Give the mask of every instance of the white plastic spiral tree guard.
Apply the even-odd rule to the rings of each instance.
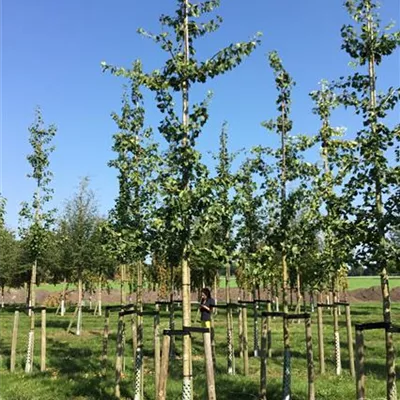
[[[34,330],[31,329],[28,334],[28,344],[26,361],[25,370],[26,373],[31,373],[33,369],[33,360],[34,340]]]
[[[335,357],[336,375],[341,375],[341,360],[340,341],[340,336],[338,331],[335,331],[334,334],[334,343]]]

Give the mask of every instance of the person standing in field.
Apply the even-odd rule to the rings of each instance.
[[[207,328],[211,328],[211,316],[212,310],[215,304],[214,300],[211,296],[211,291],[207,288],[203,288],[201,292],[201,301],[200,306],[201,318],[202,326]]]

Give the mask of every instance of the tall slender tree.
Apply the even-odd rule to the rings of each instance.
[[[77,283],[78,287],[77,318],[76,335],[80,336],[82,328],[83,285],[90,276],[93,268],[92,247],[92,238],[97,228],[98,214],[97,204],[94,193],[89,186],[89,178],[85,177],[80,182],[78,190],[72,198],[68,200],[60,222],[61,228],[61,233],[64,239],[62,246],[62,253],[61,257],[64,268],[69,269],[71,278]]]
[[[171,167],[166,185],[169,187],[174,210],[172,223],[181,243],[179,257],[182,273],[183,326],[191,326],[190,307],[190,272],[189,261],[192,239],[193,221],[204,206],[202,195],[205,186],[196,187],[193,183],[196,179],[201,181],[206,169],[200,162],[200,155],[195,149],[196,140],[208,118],[207,101],[189,106],[189,90],[194,83],[203,83],[210,78],[223,74],[240,64],[242,60],[254,50],[258,43],[258,37],[252,40],[231,45],[217,52],[213,57],[201,63],[196,60],[195,40],[218,29],[221,19],[218,17],[207,22],[195,22],[204,14],[210,12],[219,5],[219,0],[212,0],[197,4],[184,0],[178,0],[175,16],[161,16],[160,21],[165,30],[160,34],[154,35],[141,30],[143,34],[153,39],[171,58],[167,60],[163,69],[146,75],[146,83],[149,89],[155,92],[158,108],[166,115],[159,128],[169,145],[168,158]],[[191,399],[192,393],[191,338],[185,334],[183,344],[183,399]],[[174,95],[177,91],[181,93],[182,114],[180,118],[175,110]],[[118,73],[131,75],[125,70],[119,69]]]
[[[28,306],[35,307],[35,289],[37,280],[38,266],[38,259],[45,250],[47,243],[49,229],[53,222],[53,218],[54,210],[46,210],[46,204],[51,200],[53,191],[49,186],[53,175],[49,168],[50,162],[49,158],[54,149],[51,142],[56,133],[56,127],[52,125],[45,127],[42,117],[41,110],[37,107],[35,121],[29,128],[30,136],[29,141],[32,147],[33,152],[26,157],[32,168],[32,173],[27,175],[35,181],[35,190],[31,205],[25,202],[22,203],[22,207],[20,211],[21,222],[20,231],[20,236],[28,243],[29,251],[29,260],[31,265],[28,301]],[[31,325],[29,333],[27,357],[25,371],[29,373],[32,372],[33,364],[34,320],[34,314],[30,308]]]
[[[0,297],[0,301],[1,307],[4,307],[4,292],[5,286],[12,286],[14,282],[15,272],[18,256],[18,247],[13,232],[5,226],[5,216],[6,212],[5,208],[6,204],[6,199],[0,195],[0,249],[1,247],[0,256],[0,288],[1,292]]]
[[[49,186],[53,175],[49,168],[50,162],[50,154],[55,150],[51,143],[56,133],[56,128],[53,124],[46,128],[44,124],[40,107],[35,110],[35,121],[29,128],[30,136],[29,141],[32,147],[33,152],[26,157],[32,168],[32,172],[27,176],[35,181],[35,190],[31,205],[25,202],[22,203],[20,214],[21,219],[20,236],[28,241],[32,266],[30,277],[30,286],[28,304],[34,307],[35,303],[35,288],[38,268],[37,261],[39,256],[44,250],[46,246],[47,232],[53,221],[54,210],[46,211],[46,204],[51,200],[53,191]]]
[[[137,307],[138,311],[142,311],[143,268],[146,257],[150,255],[153,236],[150,234],[157,196],[156,183],[157,172],[160,161],[157,145],[152,142],[151,129],[143,129],[145,114],[141,89],[144,77],[140,61],[136,61],[130,72],[130,89],[129,98],[124,96],[121,117],[114,112],[113,117],[120,131],[114,135],[114,144],[113,149],[118,155],[117,159],[111,161],[109,165],[118,169],[119,173],[119,196],[116,201],[115,207],[111,214],[113,235],[115,239],[117,257],[122,265],[130,265],[132,272],[136,271]],[[136,379],[136,388],[135,399],[141,399],[143,388],[143,357],[142,338],[143,334],[142,317],[138,314],[137,321]]]
[[[363,117],[363,128],[356,133],[357,146],[352,167],[352,175],[345,187],[345,191],[351,200],[352,210],[355,220],[354,226],[358,241],[356,255],[357,259],[372,269],[380,272],[383,301],[383,320],[391,324],[391,305],[388,278],[387,260],[390,249],[388,245],[387,234],[394,222],[396,202],[395,197],[399,190],[400,169],[391,161],[399,150],[400,126],[389,128],[384,119],[396,106],[400,98],[400,88],[391,87],[385,92],[378,92],[378,80],[377,67],[383,62],[385,57],[390,56],[400,44],[400,31],[391,32],[392,25],[381,29],[377,2],[373,0],[347,0],[345,4],[349,14],[353,18],[355,25],[344,25],[341,31],[343,39],[342,48],[349,54],[358,70],[351,76],[341,81],[338,85],[342,90],[341,101],[346,107],[354,107],[356,113]],[[395,361],[392,332],[386,331],[387,398],[392,400],[397,399]]]

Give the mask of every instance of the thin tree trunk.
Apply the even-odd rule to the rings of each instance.
[[[61,316],[65,316],[65,304],[66,296],[67,286],[68,286],[66,278],[64,278],[63,285],[62,295],[61,297],[60,314]]]
[[[98,296],[97,305],[97,314],[100,316],[102,316],[102,275],[100,274],[99,276],[98,285],[97,298]]]
[[[78,284],[78,302],[77,319],[77,323],[76,334],[78,337],[81,333],[82,313],[82,305],[83,291],[83,287],[82,282],[81,273],[79,273]]]
[[[29,307],[35,307],[35,291],[37,275],[37,260],[35,260],[32,266],[31,278],[30,282],[29,293],[29,299],[28,301]],[[31,315],[31,308],[29,311],[29,315]]]
[[[375,174],[375,211],[377,220],[377,224],[380,240],[378,253],[379,257],[378,264],[381,268],[381,286],[383,302],[383,317],[385,322],[391,323],[391,304],[385,255],[386,244],[385,231],[385,227],[382,186],[381,185],[382,174],[377,170]],[[387,400],[397,400],[395,360],[395,354],[393,340],[393,333],[386,331],[385,335],[386,343],[386,359],[387,381]],[[376,124],[377,114],[376,110],[377,106],[376,93],[376,75],[375,66],[376,62],[374,53],[371,51],[368,58],[369,87],[370,91],[370,115],[368,116],[371,121],[370,126],[373,136],[377,136],[377,128]],[[368,14],[367,19],[367,27],[370,36],[370,40],[374,40],[373,33],[373,25],[371,9],[371,0],[366,1]]]

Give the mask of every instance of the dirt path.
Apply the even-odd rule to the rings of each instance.
[[[376,302],[382,301],[381,288],[378,286],[365,289],[359,289],[348,292],[348,299],[350,303],[367,302],[371,301]],[[58,303],[58,299],[61,293],[50,292],[43,290],[38,290],[36,293],[37,304],[50,306],[56,306]],[[6,291],[5,290],[4,302],[7,304],[13,304],[24,303],[25,299],[25,294],[23,289],[11,289]],[[103,304],[117,303],[119,302],[120,294],[119,290],[111,290],[110,293],[103,293],[102,300]],[[159,298],[157,292],[151,291],[147,291],[143,293],[143,299],[144,303],[153,303],[157,300],[168,300],[165,298]],[[391,301],[400,301],[400,286],[391,290]],[[74,304],[77,300],[77,291],[69,291],[68,293],[67,302]],[[239,289],[235,288],[231,288],[231,297],[234,302],[239,297]],[[224,302],[225,294],[225,289],[219,289],[218,292],[217,299]],[[135,295],[132,296],[126,300],[130,302],[135,302]],[[192,293],[192,300],[197,301],[197,293]],[[85,302],[89,302],[89,295],[87,292],[84,298]],[[97,300],[94,294],[92,297],[93,304]],[[178,295],[176,299],[180,299]]]

